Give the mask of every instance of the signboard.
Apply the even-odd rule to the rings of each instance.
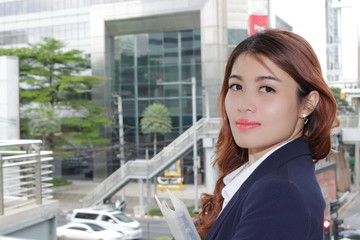
[[[258,32],[261,32],[267,29],[268,29],[268,16],[266,15],[250,15],[249,18],[249,36],[253,35]]]

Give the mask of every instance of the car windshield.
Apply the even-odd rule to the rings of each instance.
[[[98,225],[90,223],[83,223],[89,226],[93,231],[101,231],[106,230],[104,228]]]
[[[120,221],[127,223],[132,222],[133,220],[125,215],[121,213],[118,213],[111,215]]]

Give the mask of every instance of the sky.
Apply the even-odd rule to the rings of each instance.
[[[272,15],[276,14],[293,27],[293,31],[306,39],[313,47],[321,63],[324,76],[326,76],[326,37],[325,14],[325,0],[270,0]],[[342,8],[342,27],[341,31],[342,35],[342,58],[343,76],[344,80],[357,78],[358,59],[357,54],[357,27],[360,21],[360,17],[355,13],[360,11],[358,0],[346,0],[352,4],[352,7]]]

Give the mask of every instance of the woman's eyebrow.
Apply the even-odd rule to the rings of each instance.
[[[242,80],[241,76],[233,74],[234,75],[230,75],[228,78],[228,79],[235,78],[242,81]]]
[[[265,76],[261,76],[257,77],[255,81],[257,82],[265,80],[274,80],[280,82],[281,82],[281,79],[275,77],[270,75],[263,75]]]
[[[273,80],[281,82],[281,79],[275,77],[270,75],[263,75],[265,76],[261,76],[257,77],[255,81],[257,82],[265,80]],[[228,79],[235,78],[241,81],[243,80],[241,76],[234,74],[232,76],[231,74],[228,78]]]

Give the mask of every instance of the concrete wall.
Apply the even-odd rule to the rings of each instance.
[[[0,216],[0,239],[2,239],[1,236],[8,236],[12,237],[28,239],[45,240],[56,240],[56,215],[58,211],[59,207],[59,202],[56,200],[48,200],[44,201],[42,205],[31,205],[20,208],[5,211],[5,215]]]
[[[0,56],[0,107],[1,111],[0,120],[0,139],[19,139],[19,69],[18,58],[13,56]]]
[[[326,162],[322,160],[316,164],[316,166],[321,165],[321,166],[316,168],[316,176],[318,181],[324,198],[327,206],[326,207],[325,211],[324,216],[327,217],[329,213],[329,204],[330,200],[334,200],[337,199],[336,176],[336,164],[334,163]]]

